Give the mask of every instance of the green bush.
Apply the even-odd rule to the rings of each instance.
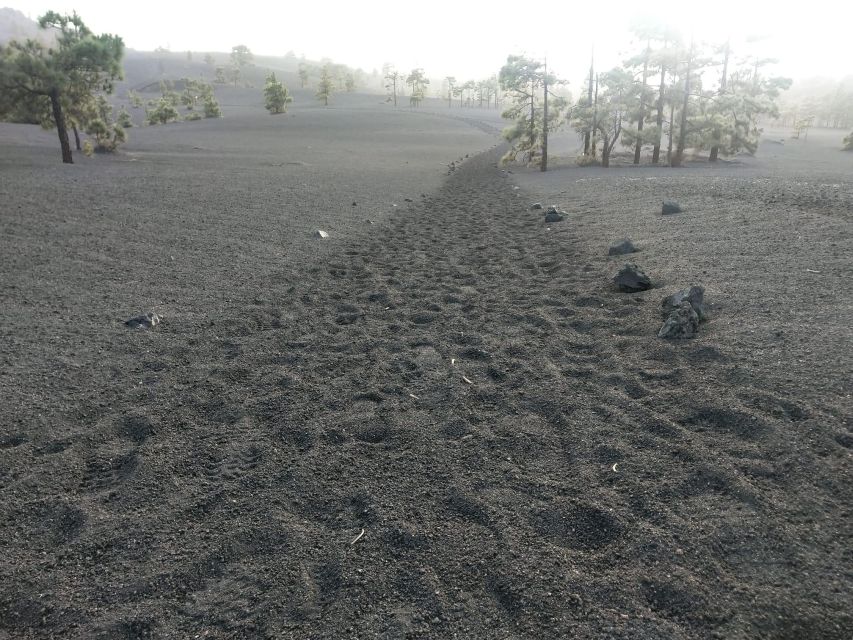
[[[180,120],[180,114],[176,108],[167,97],[163,97],[158,101],[149,103],[150,108],[146,110],[146,118],[149,125],[164,124],[171,122]]]
[[[133,123],[130,114],[124,106],[122,106],[118,114],[116,121],[118,125],[125,129],[133,127]]]
[[[221,110],[218,102],[211,92],[210,94],[205,97],[204,106],[204,118],[218,118],[222,116]]]

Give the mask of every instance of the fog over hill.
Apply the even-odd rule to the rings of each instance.
[[[53,38],[44,30],[40,29],[37,22],[29,18],[21,11],[11,8],[0,8],[0,44],[4,44],[12,40],[36,39],[46,42],[50,42]]]

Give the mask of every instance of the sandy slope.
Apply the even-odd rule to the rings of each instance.
[[[335,151],[306,149],[331,118],[302,129],[302,150],[318,154],[289,174],[260,166],[293,150],[269,148],[250,172],[240,169],[269,140],[265,122],[233,126],[247,147],[176,132],[171,153],[138,147],[121,160],[59,171],[45,157],[17,146],[22,165],[61,179],[62,191],[44,194],[9,160],[0,168],[4,196],[17,204],[3,213],[2,432],[0,465],[0,637],[403,638],[847,638],[850,634],[849,411],[849,296],[842,285],[849,269],[850,219],[823,205],[828,197],[804,188],[806,201],[772,201],[784,184],[757,189],[751,176],[665,173],[657,181],[600,172],[507,177],[496,165],[498,150],[468,160],[440,185],[425,168],[413,175],[366,154],[345,162],[347,124],[334,134]],[[695,281],[707,285],[712,315],[698,339],[675,344],[656,339],[660,296]],[[356,215],[322,251],[303,241],[324,201],[344,205],[363,179],[362,199],[386,217],[368,226]],[[660,287],[642,294],[618,294],[607,282],[618,263],[606,257],[606,246],[628,232],[644,250],[636,256]],[[570,212],[569,221],[548,228],[526,207],[532,199],[557,200]],[[127,330],[119,320],[147,305],[164,312],[165,322],[151,332]],[[448,142],[433,135],[453,121],[433,118],[408,157],[428,158]],[[663,195],[682,199],[689,210],[663,221],[656,210]],[[297,203],[301,179],[310,196],[278,217],[266,214],[275,202]],[[292,230],[290,248],[273,234],[277,224]],[[415,195],[392,210],[386,201],[408,192]],[[833,202],[850,203],[848,180]],[[783,263],[785,278],[766,277]],[[58,209],[70,193],[73,208]]]

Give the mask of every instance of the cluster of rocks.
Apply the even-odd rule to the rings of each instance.
[[[661,305],[661,310],[664,321],[658,333],[658,337],[673,339],[691,338],[697,335],[700,323],[706,320],[706,309],[704,303],[704,287],[695,285],[663,298]],[[636,264],[626,263],[614,277],[613,282],[620,291],[632,293],[648,290],[653,286],[651,280]],[[627,238],[621,242],[611,245],[608,251],[608,256],[620,256],[634,253],[640,250]],[[662,204],[662,215],[670,215],[680,213],[684,211],[680,204],[672,200],[664,200]]]
[[[704,303],[704,287],[694,285],[688,289],[684,289],[664,298],[661,305],[662,314],[665,318],[664,323],[658,333],[660,338],[693,338],[698,332],[699,324],[707,318]]]
[[[660,338],[677,339],[691,338],[697,335],[700,323],[706,320],[706,309],[704,303],[704,287],[694,285],[663,298],[661,305],[661,310],[664,322],[658,333]],[[627,262],[613,279],[614,283],[620,291],[632,293],[652,289],[652,280],[635,264]]]

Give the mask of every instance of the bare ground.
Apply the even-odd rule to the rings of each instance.
[[[272,137],[266,120],[242,120],[233,126],[245,147],[186,126],[143,133],[124,156],[61,169],[50,146],[5,145],[0,167],[3,209],[0,466],[0,638],[404,638],[847,638],[851,635],[850,416],[850,174],[821,173],[795,164],[643,172],[560,169],[543,178],[527,171],[501,172],[496,149],[466,160],[449,177],[429,172],[427,160],[447,146],[446,161],[495,143],[453,120],[365,111],[340,118],[382,117],[375,136],[408,129],[393,118],[425,123],[399,155],[421,158],[414,171],[383,164],[382,153],[346,155],[346,121],[304,165],[291,165],[294,144],[253,156]],[[706,286],[711,315],[697,339],[672,343],[655,338],[662,295],[697,282]],[[657,288],[640,294],[618,294],[608,283],[621,262],[607,257],[607,245],[629,234],[643,251],[631,257],[649,272]],[[548,227],[527,207],[532,200],[555,201],[570,213],[566,222]],[[321,140],[335,119],[305,111],[296,140]],[[152,331],[129,330],[120,321],[148,307],[163,313],[164,322]],[[662,219],[658,205],[664,196],[682,200],[686,213]],[[339,230],[321,249],[308,233],[321,223]]]

